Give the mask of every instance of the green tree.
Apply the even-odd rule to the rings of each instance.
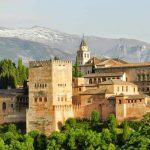
[[[16,72],[16,68],[15,64],[10,60],[8,59],[4,59],[0,61],[0,87],[1,89],[5,89],[9,87],[14,88],[15,88],[17,84]]]
[[[23,86],[25,82],[26,80],[27,82],[28,70],[27,68],[24,64],[23,66],[22,59],[23,58],[19,58],[18,61],[17,74],[17,80],[18,78],[17,82],[19,86]]]
[[[114,144],[110,143],[108,146],[108,150],[115,150],[116,149]]]
[[[112,131],[114,131],[117,127],[118,125],[117,120],[114,115],[115,114],[110,114],[108,118],[108,128]]]
[[[78,58],[76,56],[76,60],[75,63],[73,67],[73,77],[82,77],[83,76],[80,70],[79,61],[78,63]]]
[[[93,111],[91,114],[91,122],[94,123],[98,123],[100,120],[100,113],[96,111]]]
[[[130,136],[130,128],[129,128],[127,120],[125,120],[123,126],[123,142],[124,142],[128,140]]]
[[[2,138],[0,138],[0,150],[7,150],[8,148],[7,144],[6,146]]]
[[[60,60],[60,59],[57,55],[56,57],[55,55],[54,60]]]

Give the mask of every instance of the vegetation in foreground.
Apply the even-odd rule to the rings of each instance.
[[[33,131],[25,135],[21,129],[17,129],[16,125],[12,124],[0,126],[0,150],[58,150],[116,150],[150,150],[150,113],[146,114],[141,121],[125,121],[120,125],[118,125],[117,121],[114,115],[110,115],[107,122],[103,123],[100,121],[100,117],[99,113],[94,111],[91,115],[91,120],[83,120],[71,118],[67,120],[65,124],[60,132],[53,132],[49,137],[37,131]]]

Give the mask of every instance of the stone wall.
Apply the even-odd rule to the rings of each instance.
[[[32,130],[38,130],[43,132],[47,134],[50,134],[51,132],[59,129],[61,123],[63,124],[66,119],[73,116],[72,109],[67,110],[72,104],[72,65],[71,61],[52,60],[54,61],[42,61],[30,62],[29,67],[29,108],[27,111],[27,132],[31,131]]]

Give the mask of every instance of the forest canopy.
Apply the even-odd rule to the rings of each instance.
[[[23,125],[17,126],[13,124],[3,125],[0,126],[0,150],[149,150],[150,148],[150,113],[146,114],[141,121],[128,121],[126,120],[119,125],[117,121],[113,114],[111,114],[106,122],[102,122],[100,118],[100,114],[97,112],[92,112],[90,120],[86,119],[81,119],[69,118],[65,124],[59,132],[57,131],[53,132],[51,135],[47,136],[44,134],[37,131],[33,131],[26,134],[22,129]]]

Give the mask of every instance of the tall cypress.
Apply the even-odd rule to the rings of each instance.
[[[73,77],[82,77],[83,76],[80,70],[79,61],[78,63],[78,58],[76,56],[76,60],[75,63],[73,67]]]

